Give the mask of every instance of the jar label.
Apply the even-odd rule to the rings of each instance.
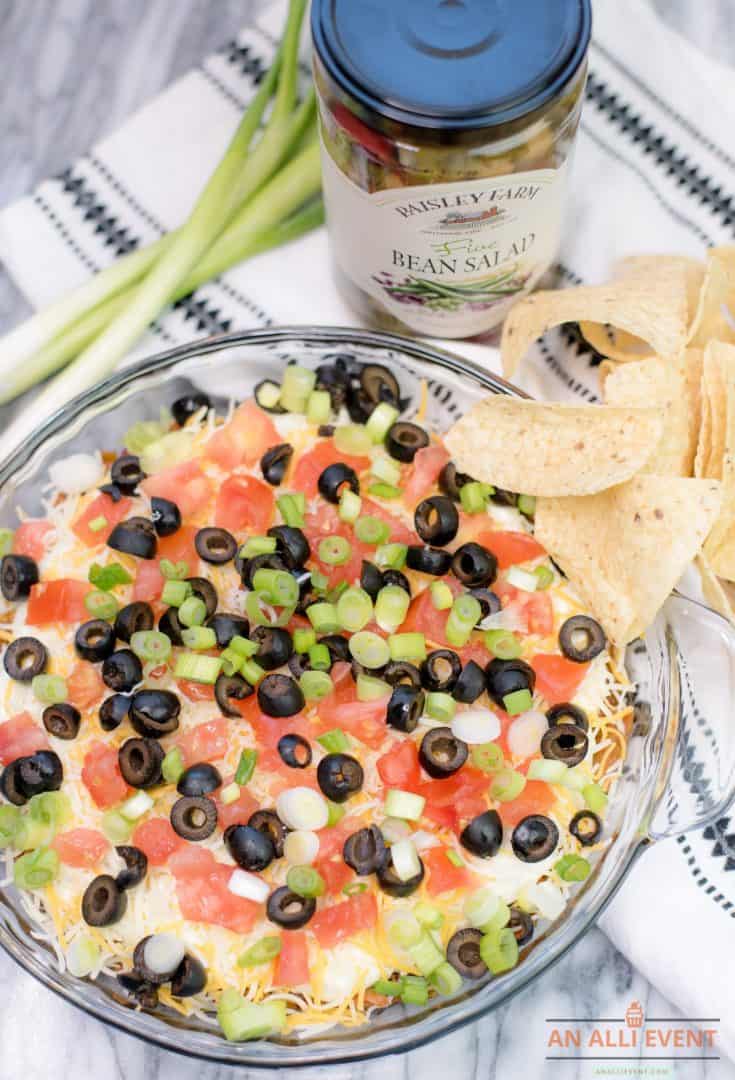
[[[419,333],[448,337],[465,337],[485,332],[502,323],[514,301],[531,290],[555,259],[560,244],[566,182],[566,166],[490,178],[365,192],[339,170],[328,151],[322,148],[323,184],[333,254],[341,271],[392,314]]]

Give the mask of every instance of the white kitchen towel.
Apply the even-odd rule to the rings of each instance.
[[[735,242],[735,160],[728,147],[735,129],[735,74],[711,61],[661,24],[645,0],[597,0],[587,100],[575,163],[570,215],[558,269],[563,284],[603,281],[616,257],[645,252],[674,252],[701,256],[707,245]],[[256,23],[177,82],[79,160],[0,214],[0,259],[32,304],[39,308],[125,252],[179,224],[227,142],[261,71],[269,65],[284,12],[284,0],[273,0]],[[649,979],[690,1018],[721,1018],[721,1048],[735,1059],[735,994],[729,959],[735,954],[735,813],[700,832],[655,846],[639,862],[602,921],[603,929]],[[138,356],[215,333],[288,323],[355,324],[357,318],[338,296],[330,276],[326,230],[321,230],[284,249],[261,256],[198,291],[162,319],[134,353]],[[596,358],[567,331],[557,331],[534,347],[519,380],[534,395],[547,398],[596,400]],[[448,346],[497,371],[498,353],[486,346],[452,343]],[[706,769],[694,756],[686,773],[694,794],[708,785]],[[710,717],[715,729],[730,717]]]

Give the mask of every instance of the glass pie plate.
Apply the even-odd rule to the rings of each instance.
[[[113,979],[80,980],[59,969],[53,949],[37,934],[13,887],[0,888],[0,945],[27,971],[52,990],[104,1022],[170,1050],[227,1064],[284,1068],[360,1060],[411,1049],[484,1015],[524,988],[556,961],[593,925],[636,860],[652,843],[708,824],[723,814],[735,790],[735,750],[732,724],[725,723],[735,692],[735,632],[724,619],[699,603],[674,592],[646,636],[627,649],[626,666],[637,688],[635,724],[621,778],[612,793],[605,827],[611,841],[591,874],[556,921],[540,928],[515,969],[499,977],[464,986],[454,997],[433,999],[426,1007],[392,1006],[375,1015],[367,1025],[351,1029],[335,1028],[317,1035],[241,1044],[226,1043],[215,1024],[186,1019],[161,1006],[155,1013],[135,1010]],[[158,417],[159,409],[194,386],[206,390],[223,409],[227,400],[248,397],[261,379],[278,379],[288,360],[315,366],[341,355],[387,365],[399,379],[410,416],[417,409],[422,379],[429,385],[425,425],[444,432],[471,404],[488,393],[521,394],[505,382],[463,359],[420,343],[389,335],[350,330],[295,327],[223,336],[166,352],[127,369],[74,400],[45,423],[0,468],[0,526],[16,525],[15,507],[38,515],[50,463],[77,451],[121,446],[124,430],[136,419]]]

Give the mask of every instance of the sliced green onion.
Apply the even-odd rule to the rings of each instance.
[[[123,802],[119,808],[120,815],[127,820],[133,822],[137,820],[149,811],[154,806],[154,801],[147,792],[140,790]]]
[[[402,494],[401,489],[396,486],[381,482],[377,482],[370,485],[368,489],[368,493],[376,497],[388,500],[392,500],[400,498]]]
[[[240,656],[244,658],[249,658],[253,656],[257,653],[259,647],[257,643],[240,635],[236,635],[230,640],[228,648],[234,651]]]
[[[495,927],[500,928],[506,925],[510,917],[510,910],[501,898],[494,893],[490,888],[485,887],[475,891],[465,898],[463,908],[465,916],[471,926],[480,929]]]
[[[214,685],[220,673],[221,662],[219,657],[212,657],[190,653],[178,654],[174,671],[174,678],[197,682],[210,685]]]
[[[175,579],[165,581],[161,597],[163,603],[175,608],[179,608],[192,594],[192,587],[189,582]]]
[[[275,610],[276,606],[256,592],[251,591],[246,594],[245,606],[248,617],[253,626],[265,625],[275,627],[285,626],[290,620],[296,608],[296,603],[280,609],[280,614]]]
[[[533,704],[531,692],[527,689],[522,689],[508,694],[503,697],[504,708],[509,716],[517,716],[530,710]]]
[[[188,648],[198,651],[202,651],[215,648],[217,644],[217,640],[215,631],[212,627],[197,626],[183,629],[181,633],[183,644]]]
[[[498,975],[515,967],[518,961],[518,942],[512,929],[504,928],[483,935],[480,944],[480,956],[492,974]]]
[[[399,949],[408,949],[416,945],[421,940],[423,932],[421,925],[413,913],[409,911],[400,911],[390,923],[387,934],[390,945]]]
[[[14,539],[14,531],[7,528],[2,528],[0,531],[0,558],[11,552]]]
[[[384,667],[392,657],[388,642],[372,631],[363,631],[353,634],[349,641],[349,647],[351,655],[356,661],[369,670],[373,670]]]
[[[327,799],[328,817],[327,825],[330,827],[339,823],[347,812],[345,806],[335,803]]]
[[[402,625],[407,615],[411,600],[410,596],[405,590],[397,585],[385,585],[378,593],[375,603],[375,620],[380,628],[389,633],[393,633]]]
[[[342,565],[347,562],[350,558],[352,551],[350,543],[343,537],[337,535],[325,538],[319,542],[318,551],[318,557],[321,562],[330,566],[337,566]]]
[[[484,638],[486,648],[497,658],[503,660],[517,659],[521,654],[523,649],[522,642],[513,632],[499,629],[485,631]]]
[[[401,994],[401,1000],[403,1004],[421,1006],[427,1004],[429,996],[427,983],[425,978],[411,975],[405,975],[403,981],[403,988]]]
[[[401,478],[401,471],[398,463],[388,458],[382,457],[374,460],[371,465],[370,470],[371,475],[377,480],[392,486],[399,485]]]
[[[106,517],[102,515],[98,515],[87,523],[87,527],[91,532],[96,533],[101,531],[108,525],[108,521]]]
[[[358,675],[356,682],[357,697],[359,701],[372,701],[391,696],[392,688],[388,683],[381,679],[361,672]]]
[[[87,935],[80,935],[74,939],[66,953],[67,968],[72,975],[78,978],[85,977],[93,973],[99,965],[101,957],[100,947],[96,941]]]
[[[567,767],[563,778],[561,782],[564,787],[582,794],[585,788],[590,782],[589,774],[585,767]]]
[[[356,521],[354,527],[356,537],[360,542],[376,546],[384,544],[389,540],[390,534],[390,528],[385,522],[378,518],[373,516],[361,516]]]
[[[535,573],[525,570],[518,566],[511,566],[507,572],[507,580],[509,584],[518,589],[527,592],[534,592],[538,589],[539,580]]]
[[[396,543],[390,543],[379,546],[376,550],[374,558],[374,562],[378,567],[400,570],[404,568],[407,558],[408,548],[406,544]]]
[[[362,499],[349,488],[345,488],[342,492],[340,498],[338,511],[339,519],[349,524],[353,524],[360,515],[362,504]]]
[[[585,786],[582,791],[583,797],[587,807],[595,813],[599,814],[603,813],[607,805],[608,797],[600,786],[596,783],[592,783]]]
[[[488,499],[493,490],[486,485],[477,481],[471,481],[461,486],[459,493],[462,509],[469,514],[476,514],[486,511]]]
[[[550,568],[544,565],[540,565],[533,571],[538,580],[537,589],[544,590],[549,588],[554,583],[554,573]]]
[[[130,453],[138,454],[147,446],[161,438],[169,428],[171,418],[162,408],[160,421],[138,421],[129,428],[124,435],[122,443]]]
[[[470,757],[473,765],[477,768],[486,773],[494,773],[503,768],[504,764],[504,758],[502,748],[496,743],[491,742],[489,743],[473,745],[470,749]]]
[[[324,749],[328,753],[347,753],[351,748],[351,744],[349,738],[341,728],[335,728],[325,733],[321,736],[317,737],[317,741]]]
[[[305,671],[299,679],[299,685],[306,701],[318,701],[329,695],[333,691],[334,687],[331,677],[327,672],[321,671]]]
[[[426,803],[425,797],[414,793],[391,788],[387,793],[384,806],[385,816],[414,821],[420,818],[424,810]]]
[[[102,566],[94,562],[88,571],[88,580],[98,589],[104,592],[111,590],[117,586],[132,583],[132,578],[122,565],[115,563]]]
[[[226,989],[220,996],[218,1004],[217,1017],[222,1031],[228,1041],[239,1042],[261,1038],[282,1031],[286,1023],[286,1001],[273,1001],[261,1003],[248,1002],[233,989]]]
[[[436,610],[448,610],[453,606],[454,600],[454,595],[448,584],[443,581],[434,581],[429,585],[430,595],[433,606]]]
[[[23,825],[22,819],[20,811],[16,806],[10,805],[0,805],[0,850],[13,846],[22,829]]]
[[[163,778],[168,784],[177,784],[185,769],[183,757],[181,750],[177,747],[174,747],[166,753],[161,765],[161,770]]]
[[[315,898],[323,895],[326,887],[323,877],[314,867],[306,865],[304,866],[293,866],[289,868],[286,878],[286,884],[290,890],[300,896],[308,898]]]
[[[306,609],[307,616],[317,634],[329,634],[334,633],[339,630],[341,626],[336,607],[334,604],[326,602],[319,602],[311,605]]]
[[[160,559],[159,568],[162,575],[167,581],[173,581],[182,580],[188,577],[189,573],[189,564],[184,560],[180,560],[175,563],[168,559]]]
[[[239,762],[234,777],[234,782],[239,786],[244,786],[251,780],[256,766],[258,754],[256,749],[245,749],[241,753]]]
[[[304,526],[305,503],[300,500],[297,494],[285,494],[277,498],[277,506],[286,525],[299,528]]]
[[[240,788],[236,783],[232,782],[222,789],[220,795],[220,800],[224,806],[230,805],[238,800],[240,796]]]
[[[452,849],[446,849],[445,854],[448,861],[454,866],[458,868],[462,867],[466,865],[459,854]]]
[[[44,827],[48,832],[50,838],[62,827],[71,821],[72,815],[71,805],[66,794],[59,791],[42,793],[31,797],[29,804],[29,814],[31,821]]]
[[[309,397],[316,384],[316,373],[308,369],[295,364],[288,364],[284,371],[279,401],[280,405],[289,412],[301,413],[305,412]]]
[[[456,647],[462,647],[467,644],[473,631],[481,619],[482,611],[479,601],[469,593],[463,593],[455,598],[450,612],[447,619],[445,633],[448,643]]]
[[[431,973],[430,982],[437,992],[443,996],[450,996],[455,993],[462,987],[463,983],[462,977],[456,969],[449,963],[445,961],[441,964]]]
[[[255,687],[265,678],[266,672],[256,661],[251,658],[244,658],[240,666],[240,673],[245,680],[251,685]]]
[[[369,594],[359,586],[352,586],[344,589],[337,602],[337,618],[341,628],[351,633],[356,633],[362,630],[373,616],[373,602]]]
[[[133,828],[132,823],[128,821],[116,810],[110,810],[103,815],[102,822],[102,830],[109,841],[114,845],[125,844],[130,838]]]
[[[591,864],[584,858],[575,854],[566,854],[555,863],[554,869],[560,878],[566,882],[579,882],[583,881],[588,877],[591,870]]]
[[[220,656],[222,671],[225,675],[232,676],[239,672],[244,658],[232,648],[228,647],[221,652]]]
[[[43,704],[48,705],[58,704],[66,701],[68,696],[67,684],[61,676],[45,674],[40,674],[33,677],[31,684],[32,691],[37,700]]]
[[[313,670],[320,671],[329,671],[332,664],[331,656],[327,646],[319,643],[312,646],[308,649],[309,662]]]
[[[329,421],[332,409],[330,392],[326,390],[313,390],[308,397],[306,408],[306,417],[308,422],[313,425],[320,425],[325,424]]]
[[[280,954],[282,945],[281,938],[275,935],[264,937],[250,947],[238,958],[237,963],[239,967],[251,967],[269,963]]]
[[[450,723],[456,712],[456,701],[450,694],[442,692],[430,692],[426,694],[425,705],[425,712],[433,719],[445,723]]]
[[[349,588],[347,580],[339,580],[336,585],[327,591],[326,598],[328,602],[336,605],[343,593]]]
[[[528,768],[527,774],[528,780],[537,780],[555,784],[561,784],[565,778],[568,768],[562,761],[541,758],[532,760]]]
[[[408,949],[412,962],[423,976],[430,976],[445,960],[445,956],[430,934],[423,932],[421,937],[417,943]]]
[[[517,507],[520,513],[530,518],[535,517],[536,505],[536,497],[522,494],[518,496]]]
[[[392,981],[380,979],[369,988],[374,993],[384,997],[396,997],[401,995],[403,988],[403,980]]]
[[[132,634],[130,640],[130,646],[133,652],[143,661],[161,663],[166,661],[171,654],[172,643],[168,636],[159,631],[150,630],[148,631],[137,631]]]
[[[328,580],[326,576],[319,571],[314,570],[311,574],[311,584],[315,592],[321,593],[326,592],[328,584]]]
[[[334,436],[334,443],[337,450],[343,454],[358,456],[369,454],[372,448],[372,439],[364,426],[355,424],[337,427]]]
[[[316,635],[313,628],[299,627],[294,629],[292,637],[294,649],[297,653],[302,654],[308,653],[309,649],[316,643]]]
[[[140,464],[144,471],[150,475],[189,460],[193,452],[193,434],[191,430],[177,430],[165,434],[155,442],[148,445],[140,454]]]
[[[501,802],[509,802],[518,797],[526,786],[526,776],[512,769],[504,767],[496,773],[490,786],[489,793],[491,798]]]
[[[244,545],[239,549],[239,556],[244,559],[249,559],[259,555],[276,553],[277,547],[277,542],[275,537],[261,536],[255,536],[248,539]]]
[[[115,598],[107,592],[99,591],[92,591],[85,596],[84,601],[84,605],[93,617],[108,620],[114,619],[119,607],[118,603]]]
[[[281,607],[295,606],[299,598],[299,587],[295,577],[286,571],[262,568],[257,570],[253,576],[253,590],[267,603]]]
[[[365,429],[370,436],[373,443],[380,443],[384,441],[389,430],[396,421],[399,415],[399,410],[387,402],[380,402],[370,415],[365,425]]]
[[[59,872],[60,862],[57,852],[51,848],[40,847],[33,851],[30,851],[16,859],[13,868],[13,876],[16,887],[26,890],[33,890],[45,887],[55,879]]]
[[[187,597],[178,609],[178,617],[181,624],[185,627],[201,626],[207,617],[207,610],[205,602],[198,596],[192,595]]]
[[[395,661],[422,662],[426,659],[427,653],[424,633],[413,632],[409,633],[392,634],[388,639],[388,643],[390,658]]]
[[[435,930],[440,928],[444,921],[444,916],[438,907],[426,901],[419,901],[414,908],[414,913],[421,925],[430,930]]]

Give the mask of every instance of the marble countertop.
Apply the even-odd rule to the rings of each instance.
[[[0,0],[0,70],[3,74],[3,103],[0,109],[0,207],[29,190],[38,180],[59,170],[207,52],[213,50],[245,24],[259,0],[73,0]],[[676,1017],[676,1011],[597,930],[592,931],[578,947],[531,988],[491,1016],[423,1049],[362,1066],[307,1070],[299,1075],[308,1080],[324,1075],[336,1080],[358,1077],[362,1080],[431,1080],[451,1074],[463,1080],[600,1076],[600,1062],[546,1062],[546,1018],[552,1016],[621,1016],[631,999],[639,999],[648,1015]],[[57,1073],[81,1080],[94,1077],[159,1080],[214,1080],[234,1073],[158,1050],[104,1026],[56,998],[0,954],[0,1080],[43,1080]],[[688,37],[722,61],[734,63],[732,0],[651,0],[663,16]],[[729,1063],[691,1060],[684,1063],[661,1063],[655,1075],[699,1080],[735,1079],[735,1067]],[[0,333],[27,314],[27,307],[8,278],[0,272]],[[654,1076],[649,1064],[647,1071],[627,1074]],[[239,1070],[237,1076],[264,1076]]]

